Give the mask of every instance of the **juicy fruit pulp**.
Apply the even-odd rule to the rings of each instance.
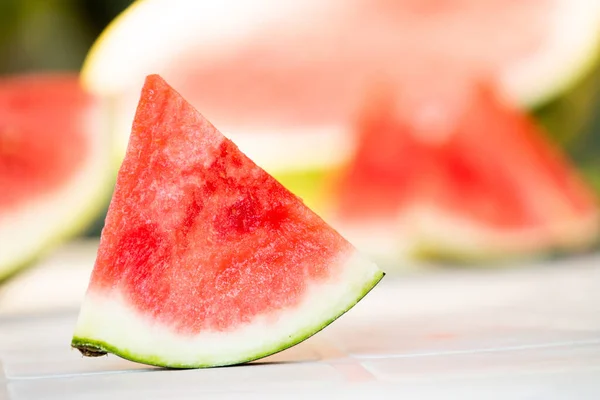
[[[73,342],[84,354],[109,352],[144,363],[177,367],[194,367],[233,364],[261,357],[293,345],[318,331],[361,299],[384,275],[373,264],[361,260],[352,246],[278,182],[255,164],[222,135],[159,76],[151,75],[146,80],[135,118],[127,154],[119,172],[90,283]],[[118,334],[121,324],[130,329]]]
[[[402,102],[415,103],[404,96],[382,92],[371,101],[358,125],[360,141],[354,161],[339,179],[337,193],[337,217],[342,225],[364,224],[368,220],[391,220],[417,248],[422,247],[429,253],[457,258],[492,256],[508,258],[525,253],[543,252],[554,249],[588,247],[598,236],[598,208],[593,194],[557,149],[548,142],[541,131],[529,118],[507,104],[491,84],[467,82],[457,84],[451,95],[438,92],[423,102],[430,104],[430,119],[420,115]]]
[[[100,202],[106,199],[104,194],[110,191],[107,183],[110,170],[108,157],[109,147],[106,132],[102,132],[100,103],[80,87],[78,75],[69,73],[44,74],[7,76],[0,81],[0,244],[0,279],[26,265],[42,251],[60,240],[81,230],[100,210]]]
[[[75,174],[90,150],[84,134],[80,131],[76,118],[66,118],[64,110],[74,110],[84,107],[89,100],[86,94],[79,88],[77,80],[70,76],[57,76],[53,79],[37,80],[33,78],[7,79],[0,84],[0,187],[5,189],[0,192],[0,208],[7,210],[20,204],[30,201],[51,191]],[[57,145],[58,136],[64,145]]]

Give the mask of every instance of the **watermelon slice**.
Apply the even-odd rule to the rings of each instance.
[[[182,93],[228,134],[232,135],[243,150],[270,172],[279,174],[318,168],[328,168],[348,160],[352,147],[348,140],[348,119],[371,79],[388,74],[391,84],[401,86],[411,79],[412,60],[446,66],[450,62],[459,65],[466,74],[490,72],[500,80],[502,91],[523,107],[533,108],[565,95],[598,65],[600,46],[600,2],[585,0],[312,0],[292,2],[273,0],[200,0],[174,6],[170,0],[138,0],[111,24],[90,51],[83,69],[84,80],[93,91],[113,98],[119,106],[116,124],[124,151],[137,98],[137,87],[148,73],[157,71],[182,89]],[[259,145],[264,140],[280,142],[276,150]]]
[[[596,242],[599,232],[597,199],[565,158],[531,119],[510,105],[490,82],[454,81],[444,93],[442,84],[433,85],[429,93],[422,93],[420,99],[408,98],[409,91],[397,96],[384,90],[369,100],[358,126],[360,140],[355,159],[341,175],[338,182],[336,217],[341,231],[360,247],[390,257],[397,250],[465,261],[486,258],[506,259],[521,255],[543,254],[555,249],[568,250],[587,248]]]
[[[158,75],[151,75],[146,80],[138,107],[126,156],[120,170],[101,239],[97,258],[72,342],[84,355],[93,356],[110,352],[127,359],[148,364],[178,368],[220,366],[250,361],[290,347],[319,331],[353,306],[382,279],[384,274],[373,264],[363,259],[353,247],[290,192],[247,157],[217,130]]]
[[[0,80],[0,281],[19,270],[62,241],[82,231],[102,210],[104,204],[108,202],[111,189],[111,146],[102,103],[81,88],[77,74],[69,73],[6,76]]]

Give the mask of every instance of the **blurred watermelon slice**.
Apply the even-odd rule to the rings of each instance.
[[[361,248],[389,257],[406,245],[405,251],[461,260],[491,258],[511,258],[524,255],[541,254],[555,249],[570,250],[589,247],[598,238],[598,206],[592,193],[579,177],[569,162],[531,119],[509,104],[492,85],[453,81],[452,90],[440,91],[441,85],[417,98],[409,98],[411,91],[401,97],[383,90],[370,98],[358,126],[360,137],[355,159],[339,178],[335,210],[340,229]]]
[[[519,104],[529,108],[563,97],[597,65],[600,39],[600,2],[585,0],[339,0],[284,2],[273,0],[239,0],[182,2],[175,5],[169,0],[140,0],[115,20],[98,40],[88,56],[83,71],[84,82],[92,91],[114,98],[117,130],[124,150],[137,99],[137,88],[148,73],[160,73],[180,88],[195,106],[201,109],[261,165],[277,175],[330,168],[348,161],[354,144],[348,134],[348,123],[367,85],[375,78],[386,75],[392,83],[401,87],[410,77],[413,62],[458,65],[467,74],[484,71],[495,74],[501,82],[501,90]],[[268,147],[263,143],[278,143]]]
[[[7,76],[0,79],[0,281],[29,264],[42,253],[64,240],[80,232],[99,214],[111,191],[112,173],[110,158],[111,147],[102,102],[81,88],[78,75],[74,73],[48,73],[44,74]]]

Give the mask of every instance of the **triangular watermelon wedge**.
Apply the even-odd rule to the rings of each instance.
[[[101,239],[96,261],[72,342],[84,355],[93,356],[110,353],[145,364],[181,368],[220,366],[245,362],[263,357],[297,344],[322,329],[353,306],[381,280],[384,273],[360,256],[355,248],[279,183],[240,151],[158,75],[150,75],[145,81],[134,122],[127,153],[120,170]]]
[[[417,98],[408,98],[407,92],[391,93],[379,87],[362,112],[358,125],[359,143],[354,160],[340,176],[337,187],[336,227],[360,248],[378,254],[381,258],[397,256],[391,252],[400,249],[407,254],[459,261],[504,260],[542,255],[550,253],[588,249],[597,242],[600,228],[598,202],[593,193],[567,159],[534,122],[500,95],[493,82],[481,79],[446,82],[448,91],[441,84],[432,85]]]

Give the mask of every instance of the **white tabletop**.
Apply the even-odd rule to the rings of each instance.
[[[387,276],[378,287],[352,310],[323,331],[299,345],[263,360],[242,366],[197,370],[165,370],[137,364],[112,356],[88,359],[69,347],[79,304],[84,292],[95,254],[96,242],[72,244],[55,253],[41,265],[18,277],[0,289],[0,399],[167,399],[207,398],[214,399],[395,398],[432,399],[600,399],[600,255],[584,256],[567,260],[492,269],[428,269]]]

